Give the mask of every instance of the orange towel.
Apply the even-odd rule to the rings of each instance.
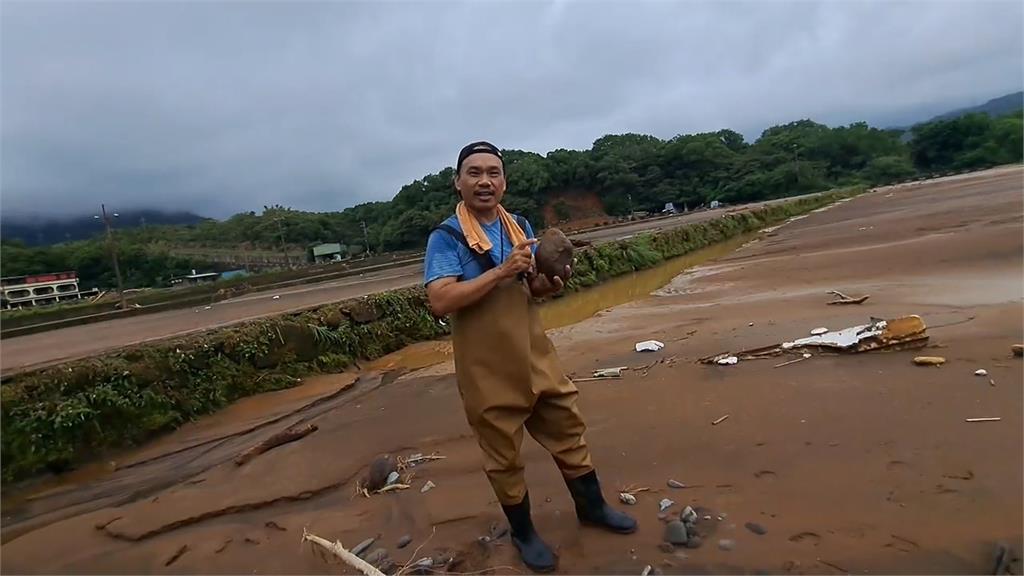
[[[456,215],[464,235],[470,247],[480,253],[485,253],[492,248],[492,244],[475,215],[460,201],[456,208]],[[518,224],[515,218],[500,205],[497,209],[499,218],[507,231],[513,245],[515,246],[527,240],[525,233]]]

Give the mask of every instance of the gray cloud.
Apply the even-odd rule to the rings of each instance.
[[[558,148],[586,148],[603,134],[631,131],[663,136],[730,127],[753,137],[772,124],[808,117],[831,124],[863,120],[885,125],[1015,91],[1023,84],[1022,5],[1016,1],[847,2],[621,2],[576,0],[501,2],[143,2],[79,3],[6,1],[2,8],[2,208],[6,214],[91,212],[100,201],[122,210],[135,207],[188,209],[219,217],[276,203],[308,210],[337,210],[360,202],[390,199],[400,186],[452,163],[459,147],[472,139],[487,138],[504,147],[546,152]]]

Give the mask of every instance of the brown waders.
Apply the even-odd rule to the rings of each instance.
[[[634,532],[636,520],[606,506],[584,437],[585,425],[577,408],[578,390],[561,370],[555,349],[544,330],[525,280],[506,280],[477,302],[456,312],[453,319],[453,343],[457,381],[468,421],[484,454],[484,469],[510,523],[513,541],[527,566],[540,572],[556,568],[556,557],[534,530],[530,516],[529,499],[520,452],[524,428],[553,456],[572,494],[579,519],[621,533]]]

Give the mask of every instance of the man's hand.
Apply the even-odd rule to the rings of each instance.
[[[533,253],[531,247],[539,242],[537,239],[529,239],[515,246],[512,253],[499,267],[500,274],[504,278],[512,278],[521,273],[532,271],[533,266]]]
[[[544,274],[535,273],[528,276],[528,279],[531,295],[537,298],[542,298],[560,292],[564,287],[564,282],[560,277],[556,276],[550,279]],[[571,278],[572,270],[568,264],[565,268],[565,279]]]

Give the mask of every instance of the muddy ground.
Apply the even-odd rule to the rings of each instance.
[[[1024,237],[1021,170],[1013,169],[965,179],[882,190],[792,222],[740,250],[677,278],[654,295],[552,333],[567,371],[584,378],[597,367],[654,365],[616,380],[579,382],[588,438],[609,500],[626,485],[650,487],[629,510],[641,522],[637,534],[621,537],[578,526],[565,487],[549,457],[528,437],[523,448],[536,525],[561,556],[560,572],[639,574],[647,564],[664,573],[992,573],[996,542],[1008,543],[1020,556],[1022,545],[1022,363],[1009,349],[1024,339]],[[378,371],[313,379],[300,388],[251,398],[139,450],[38,487],[33,498],[5,492],[2,564],[3,573],[355,573],[299,544],[304,529],[350,547],[371,536],[399,563],[425,556],[455,555],[457,573],[497,567],[496,573],[525,572],[506,536],[485,546],[475,541],[503,518],[480,467],[478,448],[464,419],[445,344],[425,344],[374,365]],[[734,366],[706,366],[695,360],[718,352],[758,347],[804,336],[814,327],[840,328],[907,314],[919,314],[929,326],[929,349],[822,356],[775,369],[787,357],[742,362]],[[419,452],[447,456],[413,469],[412,489],[369,497],[355,496],[356,482],[379,452],[406,456]],[[713,510],[702,548],[662,551],[658,501],[674,499],[670,513],[697,504]],[[234,456],[275,432],[298,423],[315,423],[318,431],[236,467]],[[861,306],[826,306],[831,289],[871,298]],[[667,344],[660,353],[635,353],[633,343],[652,337]],[[945,356],[942,367],[915,367],[911,358],[921,354]],[[973,417],[1001,417],[999,422],[967,423]],[[760,536],[744,527],[750,521],[767,530]],[[734,540],[733,550],[719,549],[719,539]],[[413,543],[401,550],[395,543],[406,534]],[[666,486],[670,478],[688,485],[682,490]],[[437,486],[422,494],[427,479]]]

